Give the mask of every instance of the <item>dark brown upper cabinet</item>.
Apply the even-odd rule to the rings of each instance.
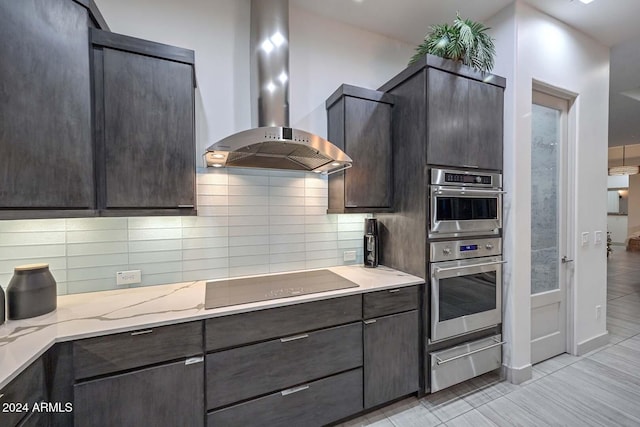
[[[392,130],[393,96],[381,92],[343,84],[326,101],[328,117],[328,139],[353,159],[353,167],[349,169],[329,175],[328,184],[328,213],[389,212],[393,210],[393,183]]]
[[[92,29],[90,33],[93,53],[94,111],[94,135],[96,154],[97,200],[102,215],[110,216],[133,215],[184,215],[195,214],[195,200],[194,55],[193,51],[103,31]]]
[[[95,214],[95,194],[92,144],[90,63],[87,48],[89,40],[89,27],[107,27],[92,1],[50,0],[0,1],[0,219],[51,217],[60,216],[90,216]]]
[[[503,122],[503,89],[498,87],[434,68],[429,68],[427,75],[428,131],[427,162],[434,165],[453,166],[498,170],[502,170]]]

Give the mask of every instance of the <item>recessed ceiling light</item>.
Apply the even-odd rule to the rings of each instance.
[[[578,0],[584,4],[589,4],[595,0]]]

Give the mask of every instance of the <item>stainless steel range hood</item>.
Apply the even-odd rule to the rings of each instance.
[[[288,0],[251,0],[251,73],[252,117],[256,128],[234,134],[219,141],[208,147],[205,156],[207,166],[216,167],[241,167],[297,170],[324,173],[331,173],[351,167],[352,160],[340,149],[322,137],[301,130],[289,128],[289,9]]]

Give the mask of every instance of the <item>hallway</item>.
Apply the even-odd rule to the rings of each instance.
[[[427,427],[431,426],[468,427],[498,426],[502,427],[525,426],[576,426],[640,426],[640,356],[640,253],[629,253],[617,246],[608,261],[608,290],[607,327],[611,336],[610,344],[581,357],[564,354],[534,366],[532,379],[520,385],[501,382],[496,373],[490,373],[421,399],[409,398],[375,412],[342,424],[351,427],[369,426],[382,427]]]

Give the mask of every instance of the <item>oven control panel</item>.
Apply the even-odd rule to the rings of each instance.
[[[433,168],[431,171],[431,176],[430,185],[441,185],[469,187],[498,188],[502,188],[502,175],[499,173],[485,172]]]
[[[443,241],[430,243],[430,262],[438,262],[450,260],[455,260],[471,258],[500,255],[502,252],[502,238],[485,238],[483,239],[464,240],[454,241]]]

